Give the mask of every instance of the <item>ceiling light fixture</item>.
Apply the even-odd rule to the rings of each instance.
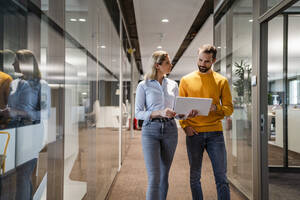
[[[105,45],[101,45],[100,48],[105,49],[107,47]]]
[[[166,23],[170,22],[169,21],[169,20],[165,18],[161,20],[161,22]]]
[[[249,22],[253,22],[253,19],[250,19]]]
[[[162,49],[162,46],[157,46],[157,49]]]
[[[75,22],[78,20],[74,18],[71,18],[70,21]]]
[[[84,22],[86,22],[86,19],[82,18],[80,18],[79,21]]]
[[[86,77],[87,76],[87,72],[77,72],[77,76]]]
[[[221,49],[221,47],[219,46],[216,48]]]

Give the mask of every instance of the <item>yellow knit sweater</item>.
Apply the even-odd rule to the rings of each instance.
[[[9,75],[5,73],[0,71],[0,109],[2,109],[6,108],[9,94],[10,86],[10,82],[11,84],[12,79]]]
[[[218,73],[213,71],[212,73],[204,74],[198,71],[194,71],[181,79],[179,87],[179,96],[187,97],[213,98],[212,104],[214,104],[217,106],[217,110],[214,112],[210,112],[208,116],[198,116],[193,118],[189,118],[185,120],[180,120],[180,124],[183,129],[188,126],[192,126],[197,132],[204,132],[223,131],[221,120],[226,116],[230,116],[233,111],[233,107],[231,94],[229,85],[227,79]]]

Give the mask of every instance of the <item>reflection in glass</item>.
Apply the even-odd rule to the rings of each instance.
[[[283,101],[284,87],[283,83],[284,79],[283,74],[283,16],[278,16],[271,20],[268,25],[268,145],[268,162],[269,166],[283,166],[283,109],[282,105]]]
[[[35,123],[39,123],[41,119],[41,112],[42,110],[46,111],[45,116],[47,119],[50,114],[50,89],[46,81],[42,80],[41,74],[35,57],[31,51],[27,50],[20,50],[16,52],[16,58],[13,64],[17,78],[11,82],[9,98],[8,99],[8,105],[10,112],[11,121],[9,127],[15,127]]]
[[[235,2],[215,28],[215,33],[219,55],[217,65],[219,65],[220,71],[223,75],[226,75],[231,85],[232,96],[234,105],[234,112],[231,118],[227,118],[224,122],[224,131],[226,138],[228,165],[228,177],[233,184],[249,198],[252,196],[252,158],[251,113],[251,88],[250,81],[252,73],[252,6],[251,2],[244,0],[235,1]]]
[[[0,129],[3,129],[8,126],[7,125],[9,121],[8,97],[9,97],[10,89],[10,85],[13,79],[12,78],[8,73],[9,70],[4,70],[6,71],[6,73],[3,71],[0,71]],[[12,67],[12,63],[13,63],[15,59],[15,55],[12,51],[8,50],[1,50],[0,52],[1,60],[3,60],[3,64],[2,69],[3,70],[6,68],[7,63],[9,63],[8,65]]]
[[[294,166],[300,167],[300,140],[299,135],[300,125],[298,120],[300,117],[300,72],[299,68],[300,64],[300,45],[299,47],[300,42],[299,38],[300,32],[300,15],[289,15],[288,20],[289,20],[288,25],[288,74],[287,72],[288,80],[288,100],[289,98],[288,107],[288,151],[289,149],[288,156],[289,160],[288,161],[289,166]],[[292,7],[295,8],[296,4]],[[299,7],[296,8],[300,11]],[[298,2],[298,7],[300,3]]]
[[[281,2],[285,0],[267,0],[268,6],[269,9]]]

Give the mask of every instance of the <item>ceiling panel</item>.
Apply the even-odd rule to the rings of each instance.
[[[162,50],[164,50],[168,52],[171,58],[175,55],[186,35],[204,2],[204,0],[188,0],[184,1],[180,0],[133,0],[134,2],[136,20],[139,39],[141,50],[141,55],[144,73],[145,72],[149,71],[148,66],[148,61],[153,51],[158,50],[156,46],[162,46]],[[170,19],[168,23],[163,23],[160,21],[164,18]]]
[[[180,80],[181,77],[193,71],[198,69],[197,66],[198,51],[199,47],[205,44],[213,44],[213,19],[212,14],[207,20],[198,33],[190,45],[184,53],[176,65],[173,69],[169,77],[172,79],[176,80]]]

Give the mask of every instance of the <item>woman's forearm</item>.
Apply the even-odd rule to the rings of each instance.
[[[162,115],[162,110],[155,110],[157,111],[153,111],[150,116],[151,120],[153,118],[161,117]]]

